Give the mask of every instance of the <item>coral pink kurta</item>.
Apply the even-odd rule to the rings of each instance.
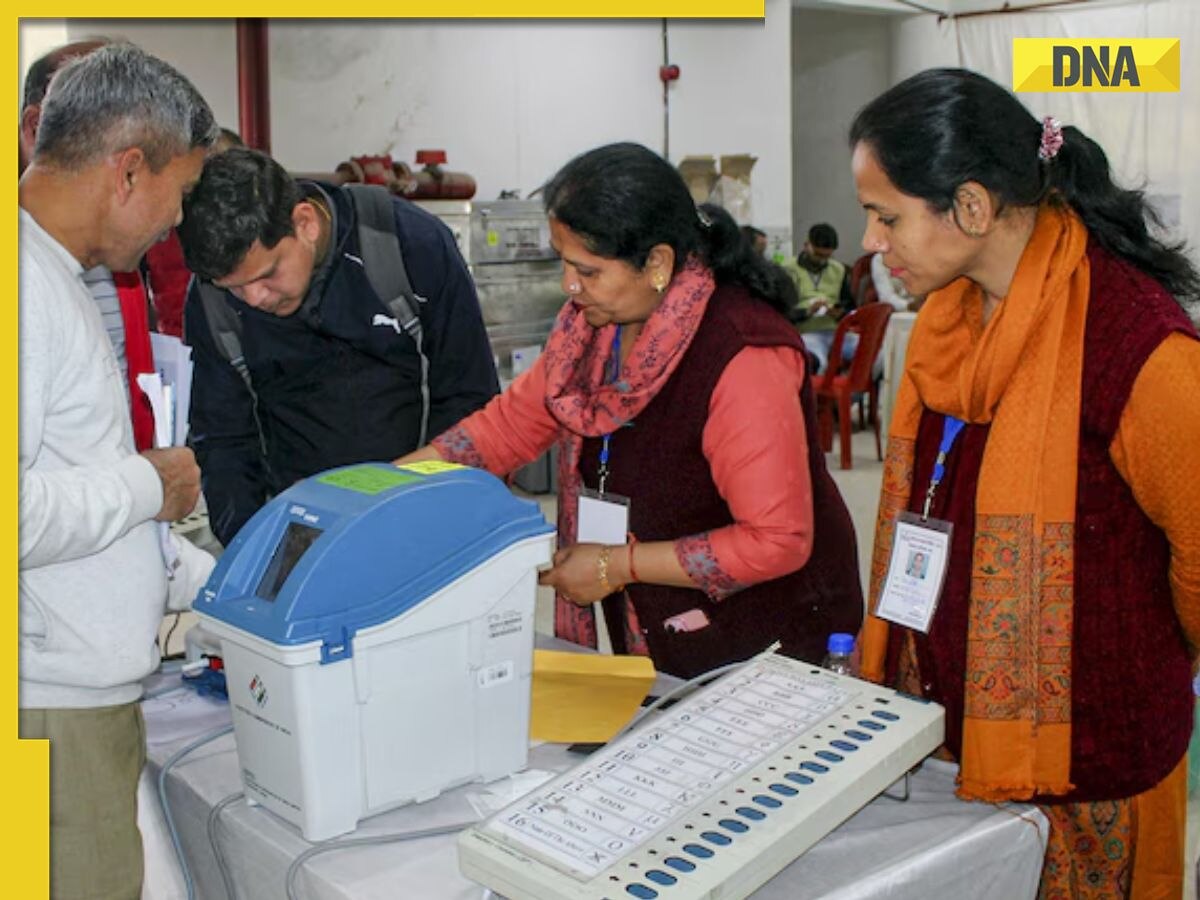
[[[726,581],[744,585],[762,582],[790,573],[807,561],[812,546],[813,516],[806,436],[799,394],[807,370],[803,354],[789,347],[746,347],[728,364],[713,392],[703,436],[703,452],[711,467],[713,479],[735,518],[735,524],[708,533],[717,564]],[[486,407],[461,424],[485,468],[495,473],[508,473],[537,458],[556,438],[560,427],[546,407],[546,374],[540,360]],[[690,571],[699,586],[714,582],[710,571],[702,579]]]

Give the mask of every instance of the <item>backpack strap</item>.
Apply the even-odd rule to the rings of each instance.
[[[422,411],[418,447],[426,444],[430,411],[429,364],[424,347],[422,324],[418,314],[419,303],[408,277],[396,229],[393,197],[387,189],[378,185],[351,183],[341,186],[348,192],[355,210],[359,243],[365,273],[372,288],[402,329],[414,342],[420,359]]]
[[[241,338],[242,330],[241,319],[226,299],[225,291],[192,275],[189,293],[192,285],[196,287],[203,311],[218,353],[239,375],[251,398],[253,415],[258,436],[263,465],[269,474],[271,470],[264,433],[259,413],[259,398],[253,386],[251,376],[243,354]]]
[[[221,357],[235,369],[253,396],[254,392],[248,368],[242,351],[241,336],[241,321],[234,309],[227,302],[223,290],[192,275],[192,285],[196,287],[213,341]]]

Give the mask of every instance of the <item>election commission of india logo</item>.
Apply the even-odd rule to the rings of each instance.
[[[268,698],[267,690],[261,678],[256,674],[251,679],[249,685],[250,692],[256,703],[260,708],[264,706]]]

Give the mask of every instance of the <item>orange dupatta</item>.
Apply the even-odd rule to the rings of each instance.
[[[1086,227],[1070,210],[1043,205],[1008,292],[985,328],[982,320],[983,296],[977,284],[962,277],[929,297],[915,325],[892,419],[872,565],[870,610],[875,610],[891,552],[895,519],[909,505],[917,431],[924,408],[990,427],[978,481],[969,614],[963,742],[959,777],[961,798],[995,801],[1070,791],[1071,644],[1073,613],[1073,546],[1083,345],[1089,286]],[[889,624],[870,614],[863,629],[863,675],[876,681],[882,679]]]

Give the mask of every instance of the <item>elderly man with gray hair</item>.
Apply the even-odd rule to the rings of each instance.
[[[43,104],[31,161],[19,184],[19,727],[21,738],[49,738],[51,771],[50,822],[51,896],[55,898],[137,898],[142,882],[142,848],[136,821],[136,789],[146,750],[140,710],[141,679],[158,666],[157,631],[167,605],[186,606],[211,570],[212,559],[184,542],[165,550],[158,525],[189,513],[199,494],[199,472],[189,448],[135,451],[125,395],[110,341],[82,275],[97,264],[119,271],[132,269],[148,248],[180,221],[182,198],[195,182],[218,131],[210,109],[194,87],[173,68],[129,44],[112,44],[70,61],[56,74]]]

